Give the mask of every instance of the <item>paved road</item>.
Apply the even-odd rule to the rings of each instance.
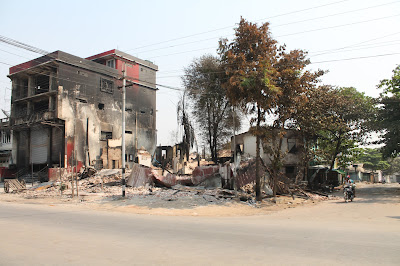
[[[400,185],[376,185],[358,189],[357,201],[347,204],[342,201],[331,201],[309,207],[299,207],[261,216],[216,218],[204,217],[175,217],[136,215],[123,213],[92,211],[45,205],[0,203],[0,224],[1,230],[0,265],[146,265],[151,264],[172,265],[222,265],[226,264],[247,265],[351,265],[400,265]]]

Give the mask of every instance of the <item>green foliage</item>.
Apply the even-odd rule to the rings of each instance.
[[[392,71],[393,73],[391,79],[387,79],[381,80],[379,86],[378,84],[378,88],[383,89],[383,91],[382,95],[387,96],[394,95],[392,96],[400,97],[400,65],[399,65]]]
[[[393,158],[389,158],[387,162],[389,163],[389,167],[383,172],[386,174],[396,174],[400,173],[400,157],[397,157]]]
[[[343,166],[349,161],[353,154],[356,144],[363,142],[366,135],[371,129],[371,120],[375,119],[375,102],[373,98],[366,96],[362,93],[351,87],[339,88],[335,88],[328,86],[322,86],[309,91],[307,95],[307,101],[299,111],[296,122],[303,132],[305,139],[318,141],[318,156],[328,163],[333,167],[338,154],[342,154],[339,158],[339,165]]]
[[[389,168],[391,164],[387,161],[383,159],[383,156],[380,150],[381,149],[375,149],[365,148],[367,149],[362,149],[361,148],[360,153],[357,157],[357,161],[364,164],[363,168],[370,169],[374,171],[379,170],[385,170]]]
[[[380,98],[380,102],[381,104],[379,108],[378,118],[375,124],[378,130],[380,130],[383,134],[383,138],[382,142],[384,146],[382,150],[384,157],[396,157],[400,152],[400,82],[400,65],[393,70],[393,75],[391,79],[382,80],[378,86],[378,88],[383,89]]]

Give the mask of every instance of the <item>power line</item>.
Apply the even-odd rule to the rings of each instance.
[[[15,46],[31,51],[37,53],[42,54],[44,55],[50,53],[46,51],[35,47],[18,41],[14,40],[10,38],[6,37],[0,35],[0,41]]]
[[[346,14],[352,13],[360,11],[379,7],[392,4],[399,3],[398,1],[394,1],[396,2],[393,2],[377,5],[364,8],[357,9],[349,11],[337,13],[329,15],[313,18],[282,24],[275,25],[271,24],[273,28],[294,24],[321,19],[326,19],[324,18],[331,17]],[[138,53],[144,53],[171,48],[189,44],[201,42],[210,40],[214,40],[218,38],[221,38],[221,36],[218,36],[214,37],[205,39],[197,40],[179,44],[171,45],[168,46],[155,49],[148,50],[142,51],[138,51]],[[234,36],[234,34],[231,34],[223,37]]]
[[[356,22],[350,23],[321,28],[309,30],[298,32],[287,34],[277,36],[277,38],[279,37],[283,37],[296,35],[301,34],[313,32],[325,30],[337,28],[349,26],[366,23],[374,21],[386,19],[400,16],[400,14],[396,14],[396,15],[382,17],[373,19]],[[211,47],[209,48],[203,48],[195,50],[185,51],[167,54],[150,57],[151,58],[156,58],[174,55],[191,52],[196,51],[210,49],[215,47]]]
[[[322,28],[305,31],[282,35],[276,37],[281,37],[300,34],[329,29],[341,27],[358,24],[389,18],[399,16],[400,14],[399,14],[392,16],[388,16],[374,19],[357,22],[351,23]],[[21,48],[39,53],[43,53],[47,52],[43,50],[20,42],[3,36],[0,36],[0,41],[6,40],[4,42]],[[208,48],[203,48],[199,49],[180,52],[169,54],[156,56],[152,58],[155,58],[179,54],[183,53],[186,53],[203,50],[214,48],[215,47],[210,47]],[[380,6],[394,3],[396,2],[392,2],[387,4],[377,5]],[[338,2],[342,2],[344,1],[340,1]],[[325,6],[327,5],[323,5],[321,6]],[[373,7],[369,7],[367,8],[371,8]],[[303,10],[299,11],[300,12]]]
[[[400,53],[390,53],[388,54],[374,55],[370,56],[366,56],[350,58],[340,59],[330,60],[314,62],[313,62],[309,64],[314,64],[330,62],[345,61],[360,59],[363,59],[377,57],[381,57],[385,56],[396,55],[400,54]]]
[[[389,34],[381,37],[375,38],[361,42],[351,45],[345,46],[340,48],[334,49],[324,51],[320,51],[323,53],[321,53],[313,56],[317,56],[329,53],[330,52],[344,49],[355,46],[360,46],[362,44],[366,43],[380,39],[382,39],[391,36],[399,34],[400,32],[396,32],[396,33]]]
[[[393,1],[395,2],[391,2],[377,5],[363,8],[357,9],[352,10],[338,13],[312,18],[299,21],[296,21],[283,24],[276,25],[274,26],[275,28],[278,27],[305,22],[321,19],[324,19],[330,17],[346,14],[357,12],[370,9],[379,7],[393,4],[398,3],[396,4],[400,3],[399,1]]]
[[[189,35],[172,39],[143,46],[129,49],[125,50],[126,51],[136,50],[138,49],[145,48],[157,45],[174,41],[182,39],[186,39],[192,37],[200,35],[202,35],[213,32],[230,28],[235,27],[235,25],[231,25],[229,26],[220,28],[203,32]],[[289,15],[306,11],[319,8],[337,4],[348,1],[350,0],[340,0],[342,1],[338,1],[313,7],[303,9],[290,12],[277,15],[271,17],[269,18],[274,18]],[[265,20],[265,18],[260,20],[258,21]]]

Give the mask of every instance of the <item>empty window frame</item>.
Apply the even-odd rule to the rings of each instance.
[[[1,136],[1,143],[6,144],[10,143],[11,141],[11,134],[8,132],[0,132]]]
[[[108,139],[112,139],[112,132],[101,131],[101,136],[100,140],[101,140],[103,141]]]
[[[107,66],[115,69],[115,59],[109,59],[111,60],[107,60],[106,63]]]
[[[49,76],[47,75],[37,75],[35,78],[35,82],[36,94],[47,92],[49,91]]]
[[[98,106],[99,111],[100,110],[104,110],[104,104],[103,103],[99,103]]]
[[[297,153],[296,140],[297,139],[287,139],[288,149],[288,153]]]
[[[288,174],[294,174],[295,172],[295,166],[286,166],[285,169],[285,173]]]

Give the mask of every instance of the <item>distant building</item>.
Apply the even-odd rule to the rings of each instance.
[[[293,130],[288,130],[286,135],[284,136],[282,145],[281,149],[282,153],[285,153],[282,170],[285,175],[289,178],[294,179],[298,174],[303,178],[302,167],[302,158],[303,154],[301,150],[302,141],[297,131]],[[236,153],[240,155],[241,158],[250,157],[256,157],[256,137],[249,132],[246,132],[241,134],[237,135],[231,139],[231,149],[232,151],[236,150]],[[269,153],[267,152],[268,148],[272,146],[272,139],[266,141],[262,142],[260,149],[260,153],[264,163],[268,166],[272,162]],[[237,148],[233,147],[234,142]]]
[[[10,68],[9,77],[12,81],[12,92],[10,126],[13,130],[12,155],[13,162],[21,169],[33,164],[35,171],[56,165],[67,167],[74,165],[75,158],[79,166],[101,164],[105,168],[120,168],[122,160],[121,156],[122,116],[122,71],[126,67],[127,88],[126,93],[126,157],[127,167],[131,167],[138,148],[143,147],[152,154],[156,146],[156,72],[159,68],[152,63],[132,56],[117,50],[111,50],[85,59],[60,51],[55,52]]]

